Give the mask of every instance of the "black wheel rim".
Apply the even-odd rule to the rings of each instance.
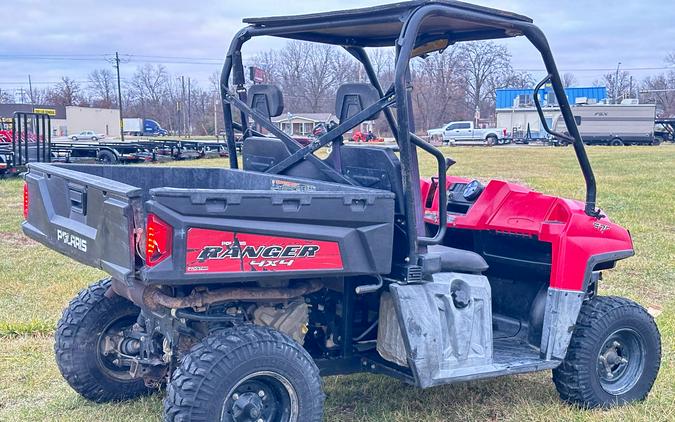
[[[644,368],[646,349],[642,336],[633,329],[618,329],[610,335],[600,348],[597,361],[597,372],[601,387],[608,393],[614,395],[621,395],[631,390],[636,384],[642,375]]]
[[[221,422],[294,422],[298,420],[298,399],[295,390],[287,379],[278,373],[266,371],[261,371],[249,375],[241,380],[235,387],[231,389],[225,397],[221,418]]]
[[[112,337],[119,337],[121,333],[130,328],[136,322],[138,315],[126,315],[109,323],[101,333],[98,339],[96,352],[98,365],[103,372],[110,377],[122,381],[129,381],[134,379],[130,373],[130,367],[125,365],[120,365],[118,360],[120,356],[116,353],[110,353],[106,354],[106,346],[105,348],[106,339]]]

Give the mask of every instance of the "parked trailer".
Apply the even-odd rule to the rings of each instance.
[[[227,156],[226,144],[209,141],[151,140],[135,142],[53,142],[51,138],[51,123],[49,115],[33,113],[15,113],[7,141],[0,142],[0,175],[18,174],[29,163],[40,162],[122,164],[217,157]]]
[[[589,105],[573,107],[572,111],[583,140],[588,145],[610,145],[614,146],[631,145],[655,145],[654,125],[656,110],[655,104],[619,104],[617,105]],[[554,130],[559,133],[568,134],[566,126],[562,118],[558,116],[554,123]],[[557,144],[567,145],[570,141],[556,138]]]
[[[663,142],[675,142],[675,118],[664,118],[660,119],[655,119],[655,136],[658,141]]]

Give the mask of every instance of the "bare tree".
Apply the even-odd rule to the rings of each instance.
[[[644,92],[641,96],[641,101],[647,103],[652,103],[656,104],[658,114],[664,117],[669,117],[675,115],[675,71],[668,74],[662,74],[645,78],[642,84],[642,88]]]
[[[138,67],[131,81],[131,87],[136,97],[142,100],[147,100],[151,103],[155,104],[159,104],[166,89],[166,85],[169,75],[164,66],[160,65],[154,66],[151,64],[147,64]]]
[[[116,102],[116,82],[115,77],[112,71],[108,69],[96,69],[89,74],[89,91],[92,97],[92,103],[98,107],[111,108]]]
[[[85,105],[81,97],[82,89],[78,82],[66,76],[58,82],[54,88],[49,90],[46,100],[50,103],[56,105],[68,106],[77,105]]]
[[[15,102],[14,95],[14,94],[9,92],[8,90],[4,90],[0,89],[0,104],[11,104]]]
[[[333,101],[335,92],[339,85],[348,81],[356,81],[359,77],[359,70],[354,60],[345,52],[337,47],[290,40],[279,52],[269,51],[258,54],[253,61],[254,65],[264,70],[269,82],[280,85],[284,94],[286,110],[290,112],[333,112]]]
[[[438,126],[447,122],[452,117],[466,118],[472,115],[472,111],[468,110],[464,102],[463,69],[459,59],[460,53],[459,48],[452,47],[447,49],[443,53],[433,54],[423,60],[415,61],[413,68],[414,89],[413,94],[417,126],[421,128],[429,128]]]
[[[47,101],[48,93],[48,89],[44,88],[37,88],[33,87],[33,89],[28,91],[31,104],[43,104]]]
[[[620,102],[622,98],[630,97],[631,74],[627,71],[622,71],[618,73],[618,80],[616,72],[611,72],[604,75],[603,74],[602,81],[607,89],[609,97],[610,95],[616,103]]]
[[[574,74],[570,72],[567,72],[562,75],[562,79],[563,85],[565,88],[572,87],[578,84],[578,82],[577,78]]]
[[[510,62],[511,54],[506,46],[490,41],[471,42],[461,45],[459,54],[464,65],[463,76],[468,96],[468,104],[473,110],[490,109],[494,101],[495,90],[505,76],[513,73]]]

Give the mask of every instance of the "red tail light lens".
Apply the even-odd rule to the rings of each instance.
[[[27,183],[24,183],[23,192],[23,214],[24,220],[27,220],[28,216],[29,204],[29,194],[28,187]]]
[[[156,265],[171,255],[173,231],[172,227],[154,214],[148,214],[146,228],[146,265],[151,266]]]

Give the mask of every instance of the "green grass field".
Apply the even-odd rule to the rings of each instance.
[[[608,411],[585,411],[560,403],[548,372],[419,390],[392,379],[368,375],[330,377],[325,379],[327,421],[433,421],[468,420],[491,421],[501,420],[600,421],[675,421],[675,225],[675,145],[655,147],[588,148],[599,185],[599,204],[613,220],[630,229],[635,241],[637,256],[620,263],[616,269],[605,273],[600,293],[627,296],[659,313],[657,320],[663,339],[663,360],[660,374],[648,401]],[[158,421],[161,417],[161,393],[134,402],[100,405],[89,403],[72,391],[60,375],[53,358],[53,330],[62,310],[77,291],[104,275],[99,271],[82,266],[25,238],[20,231],[22,180],[0,180],[0,421]],[[445,153],[459,161],[450,173],[486,179],[498,178],[521,182],[546,193],[581,199],[584,194],[582,177],[571,148],[534,148],[446,148]],[[202,166],[223,166],[226,160],[204,160],[176,164]],[[422,157],[422,174],[429,176],[435,167],[430,159]]]

